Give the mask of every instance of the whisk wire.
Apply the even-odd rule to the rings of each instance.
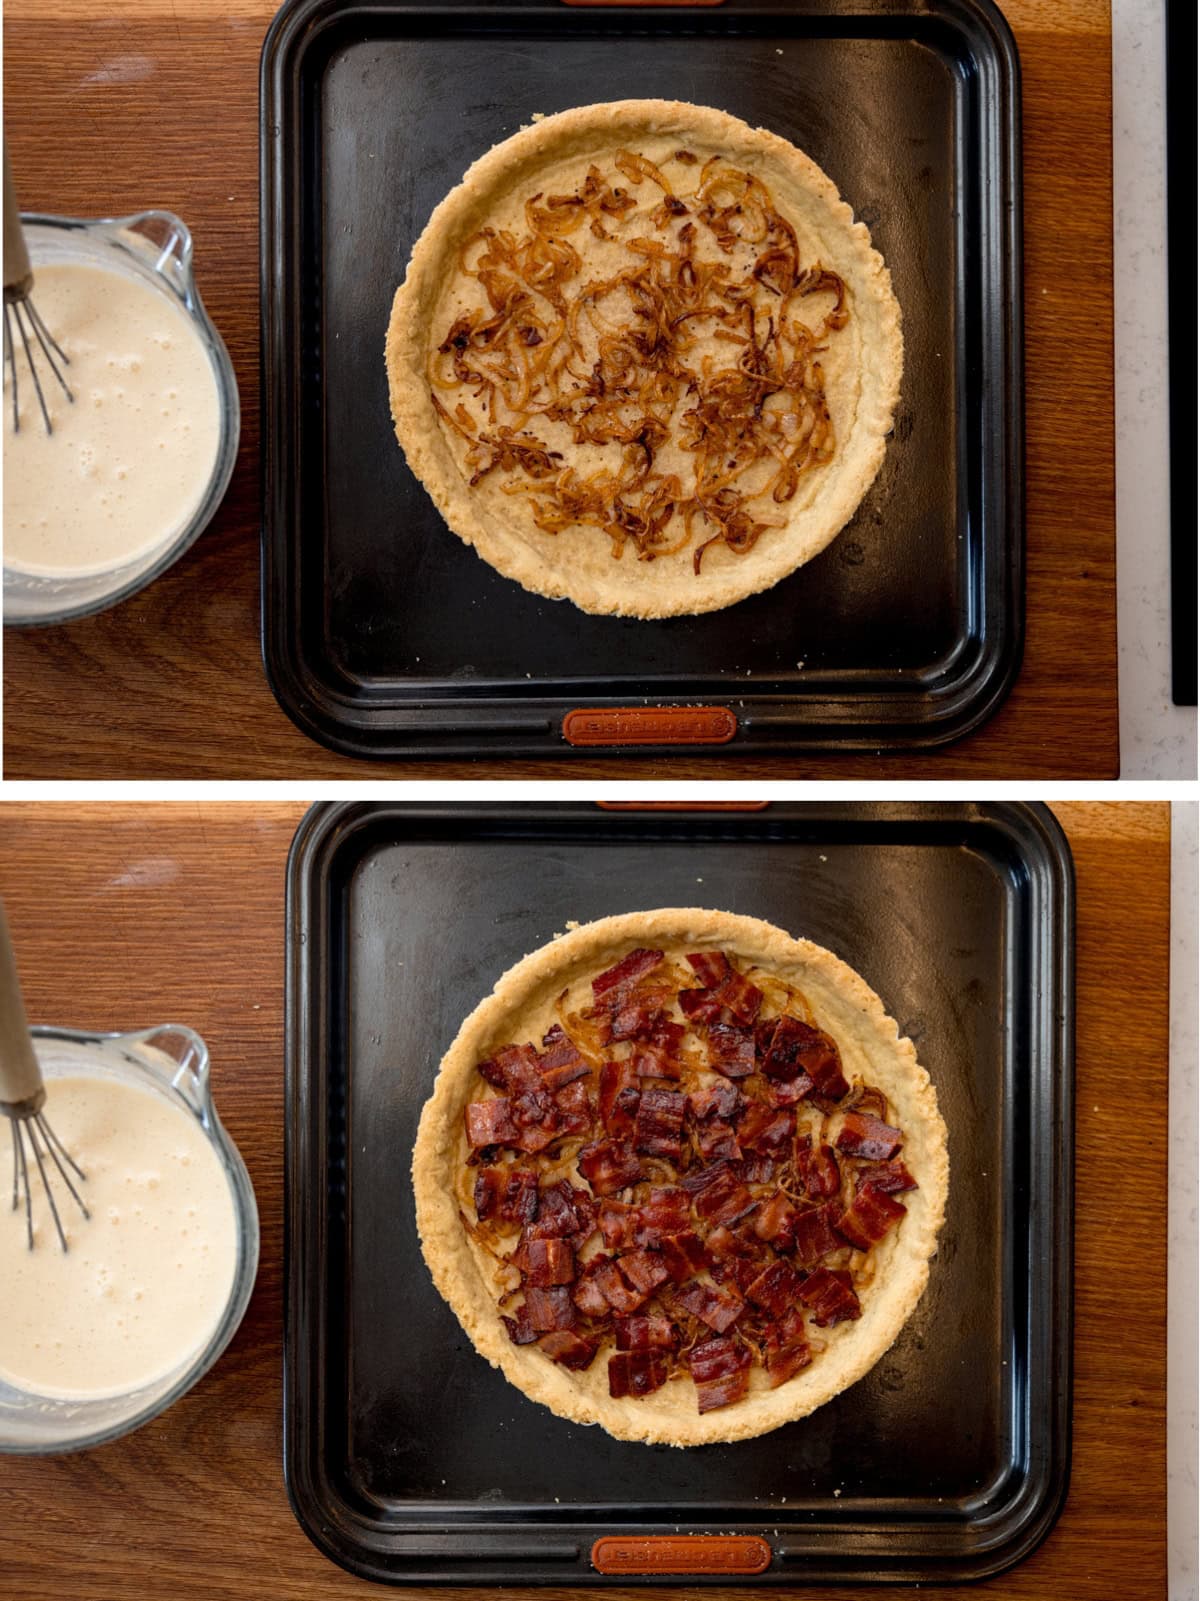
[[[4,308],[5,359],[8,364],[11,374],[12,405],[13,413],[13,433],[19,432],[19,412],[18,379],[12,333],[9,301],[5,301]]]
[[[65,1255],[68,1250],[67,1241],[53,1192],[49,1182],[37,1136],[37,1117],[28,1121],[29,1140],[36,1160],[44,1191],[48,1200],[62,1249]]]
[[[86,1204],[73,1183],[63,1164],[63,1158],[82,1182],[86,1180],[86,1174],[73,1159],[51,1127],[43,1113],[38,1112],[34,1119],[42,1133],[49,1154],[53,1160],[63,1181],[82,1212],[85,1219],[90,1219],[90,1213]]]
[[[20,423],[17,395],[17,371],[10,319],[16,324],[35,389],[47,435],[54,434],[51,419],[27,331],[26,322],[69,403],[74,403],[74,396],[54,358],[54,351],[66,366],[70,364],[68,358],[46,326],[30,297],[5,302],[6,353],[10,365],[13,389],[13,432],[19,432]]]
[[[17,1185],[19,1172],[21,1187],[24,1195],[27,1231],[27,1245],[29,1250],[33,1250],[32,1209],[31,1192],[26,1155],[18,1121],[14,1118],[12,1122],[14,1145],[14,1186],[13,1207],[16,1211],[18,1204],[18,1194]]]
[[[13,1195],[12,1208],[15,1212],[24,1203],[28,1249],[34,1250],[31,1168],[25,1145],[24,1129],[28,1129],[28,1139],[63,1252],[68,1252],[68,1242],[52,1184],[48,1157],[86,1220],[91,1214],[68,1169],[72,1170],[80,1181],[86,1181],[86,1174],[70,1155],[42,1112],[38,1111],[11,1119],[13,1144]]]

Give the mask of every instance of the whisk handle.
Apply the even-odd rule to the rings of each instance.
[[[19,297],[27,294],[32,285],[32,270],[21,222],[19,209],[11,176],[8,154],[5,145],[3,159],[4,174],[3,251],[3,285],[6,299],[13,295]]]
[[[31,1100],[39,1101],[43,1093],[43,1079],[30,1037],[24,1004],[20,988],[6,914],[0,900],[0,1104],[14,1105]]]

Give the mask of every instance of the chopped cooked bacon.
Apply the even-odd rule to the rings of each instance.
[[[793,1080],[787,1082],[771,1079],[766,1080],[768,1104],[777,1108],[794,1106],[812,1092],[813,1084],[806,1074],[802,1074]]]
[[[576,1080],[587,1076],[592,1069],[560,1025],[555,1023],[544,1038],[543,1044],[548,1047],[537,1063],[543,1084],[551,1090],[559,1090]]]
[[[669,1053],[677,1050],[687,1032],[686,1026],[664,1018],[656,1026],[651,1039],[652,1044]]]
[[[686,1357],[696,1388],[699,1411],[703,1413],[732,1403],[742,1398],[748,1390],[751,1359],[749,1350],[729,1337],[719,1336],[692,1348]]]
[[[867,1250],[882,1239],[894,1224],[906,1215],[906,1207],[869,1182],[859,1187],[851,1205],[838,1220],[835,1226],[839,1232],[860,1250]]]
[[[744,1300],[735,1290],[721,1289],[697,1279],[675,1292],[675,1300],[694,1316],[719,1333],[724,1333],[741,1315],[745,1308]]]
[[[731,971],[725,980],[714,992],[717,999],[740,1021],[747,1024],[752,1023],[757,1016],[764,998],[763,992],[735,971]]]
[[[635,997],[625,1002],[613,1016],[611,1035],[611,1041],[636,1040],[649,1040],[662,1016],[662,1008],[656,1001]]]
[[[591,1274],[592,1280],[603,1296],[608,1306],[618,1314],[627,1314],[638,1311],[652,1292],[642,1292],[633,1288],[618,1270],[616,1258],[604,1258]]]
[[[709,1025],[708,1034],[709,1067],[731,1080],[747,1077],[755,1071],[754,1031],[751,1027],[731,1020],[727,1022],[723,1016]]]
[[[753,1218],[752,1227],[756,1236],[777,1246],[780,1250],[787,1251],[793,1248],[795,1237],[795,1229],[800,1213],[789,1197],[781,1189],[764,1203]]]
[[[667,1379],[669,1369],[667,1357],[658,1351],[631,1350],[617,1352],[609,1358],[608,1370],[610,1397],[617,1399],[632,1396],[644,1396],[658,1389]]]
[[[723,1161],[684,1176],[681,1185],[692,1195],[697,1214],[712,1224],[731,1223],[751,1210],[756,1204],[754,1197],[732,1171],[728,1162]]]
[[[537,1175],[532,1170],[516,1166],[500,1170],[503,1182],[496,1213],[498,1220],[509,1223],[523,1225],[533,1222],[538,1213],[539,1196]]]
[[[800,1212],[792,1224],[793,1252],[796,1261],[802,1266],[812,1266],[829,1252],[844,1248],[844,1242],[834,1231],[834,1221],[840,1209],[834,1201]]]
[[[788,1083],[802,1076],[811,1080],[811,1089],[804,1091],[832,1101],[839,1100],[848,1093],[850,1087],[841,1070],[840,1055],[835,1042],[824,1032],[784,1013],[778,1020],[773,1033],[763,1047],[761,1068],[765,1076]]]
[[[596,1204],[586,1191],[574,1187],[564,1178],[542,1188],[539,1193],[536,1219],[527,1229],[527,1238],[566,1238],[577,1244],[593,1231],[596,1215]]]
[[[578,1081],[573,1081],[556,1093],[554,1098],[562,1134],[571,1135],[589,1132],[594,1122],[595,1108],[587,1091],[586,1085]]]
[[[506,1096],[469,1103],[465,1109],[465,1125],[468,1142],[474,1152],[495,1145],[516,1146],[521,1136],[512,1116],[512,1104]]]
[[[665,1237],[677,1235],[689,1227],[691,1207],[689,1194],[681,1188],[656,1186],[651,1188],[648,1199],[636,1209],[634,1229],[636,1241],[640,1246],[659,1246]]]
[[[727,1121],[737,1115],[745,1104],[745,1098],[736,1084],[727,1080],[723,1080],[703,1090],[692,1092],[688,1097],[690,1113],[695,1121],[700,1122],[715,1118]]]
[[[715,1162],[721,1160],[735,1161],[741,1157],[742,1151],[732,1125],[716,1117],[696,1124],[694,1130],[694,1138],[697,1150],[704,1162]]]
[[[697,975],[701,987],[705,989],[713,989],[722,982],[732,969],[725,953],[716,950],[688,954],[686,959]]]
[[[605,1245],[610,1249],[632,1246],[635,1242],[634,1232],[639,1218],[639,1210],[633,1205],[606,1198],[600,1202],[599,1224]]]
[[[481,1169],[474,1182],[473,1201],[477,1218],[481,1222],[487,1221],[497,1210],[503,1183],[503,1176],[500,1170],[493,1167]]]
[[[775,1110],[755,1102],[747,1110],[737,1126],[738,1142],[746,1149],[771,1155],[781,1155],[793,1141],[796,1124],[795,1112],[789,1109]]]
[[[859,1187],[868,1182],[881,1193],[898,1193],[913,1190],[919,1187],[915,1178],[909,1171],[901,1159],[878,1163],[860,1169],[857,1180]]]
[[[736,1230],[720,1224],[710,1232],[705,1243],[705,1255],[710,1262],[720,1262],[736,1257],[748,1257],[756,1255],[757,1249],[754,1238],[745,1232],[745,1225],[740,1229]],[[756,1232],[757,1218],[754,1222]]]
[[[638,1094],[634,1072],[627,1061],[606,1061],[601,1068],[598,1107],[601,1120],[607,1132],[613,1135],[632,1134],[637,1108]]]
[[[617,1265],[620,1272],[632,1290],[639,1294],[644,1302],[657,1288],[669,1279],[669,1270],[657,1252],[640,1249],[625,1253],[618,1258]]]
[[[681,1066],[672,1056],[670,1046],[655,1041],[636,1046],[631,1055],[630,1061],[634,1074],[639,1077],[654,1077],[678,1080],[681,1076]]]
[[[538,1338],[538,1332],[531,1325],[525,1306],[518,1308],[514,1318],[501,1314],[501,1321],[505,1326],[511,1341],[517,1345],[526,1345],[534,1343]]]
[[[678,1160],[682,1154],[682,1130],[687,1098],[683,1093],[663,1090],[647,1089],[642,1092],[635,1123],[634,1144],[636,1150],[650,1155]]]
[[[813,1314],[813,1321],[821,1328],[844,1321],[858,1319],[861,1315],[861,1306],[852,1285],[850,1274],[843,1271],[832,1271],[818,1266],[800,1287],[800,1298]]]
[[[772,1317],[779,1318],[795,1303],[800,1285],[797,1275],[787,1262],[777,1258],[765,1268],[746,1288],[746,1298],[767,1311]]]
[[[531,1045],[508,1045],[503,1047],[489,1060],[478,1064],[478,1070],[490,1083],[515,1095],[540,1087],[542,1083],[538,1057]]]
[[[658,1350],[676,1350],[679,1343],[678,1332],[667,1318],[656,1316],[634,1316],[618,1317],[614,1322],[617,1351]]]
[[[563,1286],[544,1288],[528,1286],[525,1293],[524,1309],[530,1326],[539,1332],[573,1329],[576,1322],[576,1312],[569,1289]]]
[[[579,1310],[591,1319],[603,1319],[611,1313],[610,1304],[597,1281],[597,1274],[603,1270],[604,1264],[613,1262],[611,1258],[597,1255],[584,1265],[572,1291],[572,1299]]]
[[[809,1195],[816,1198],[828,1198],[839,1193],[841,1186],[841,1174],[833,1147],[822,1143],[815,1151],[811,1149],[811,1137],[806,1135],[797,1139],[795,1160],[798,1177]]]
[[[641,1165],[637,1157],[629,1147],[615,1139],[585,1146],[579,1153],[577,1160],[579,1169],[597,1195],[607,1196],[638,1181],[641,1176]]]
[[[771,1182],[774,1178],[776,1165],[774,1159],[766,1156],[751,1154],[731,1164],[738,1177],[746,1184],[763,1184]]]
[[[570,1370],[585,1370],[594,1359],[600,1342],[597,1338],[587,1339],[569,1331],[561,1330],[542,1335],[538,1340],[539,1348],[554,1360]]]
[[[592,980],[592,993],[598,1002],[604,996],[606,1005],[615,1010],[613,1003],[627,995],[640,979],[659,966],[663,959],[663,952],[640,948],[630,952],[619,962]]]
[[[724,1009],[719,999],[710,991],[698,989],[685,989],[678,994],[678,1005],[690,1022],[710,1023],[719,1017]]]
[[[874,1160],[887,1160],[895,1157],[900,1148],[903,1136],[901,1131],[869,1113],[850,1112],[846,1114],[842,1127],[837,1137],[837,1148],[847,1154]]]
[[[672,1281],[678,1285],[705,1266],[704,1244],[694,1231],[686,1230],[677,1235],[664,1237],[659,1246],[660,1254]]]
[[[807,1334],[802,1310],[796,1306],[784,1314],[768,1328],[765,1343],[765,1367],[771,1388],[778,1387],[811,1363],[812,1355],[808,1345]]]
[[[536,1238],[527,1241],[523,1248],[526,1253],[527,1266],[525,1270],[527,1284],[541,1288],[547,1288],[572,1282],[576,1275],[574,1250],[566,1241],[556,1238]]]

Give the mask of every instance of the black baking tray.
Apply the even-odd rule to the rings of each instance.
[[[1044,807],[1001,804],[774,805],[749,813],[605,811],[587,804],[341,804],[316,806],[297,831],[288,884],[284,1460],[298,1521],[322,1551],[361,1576],[400,1583],[609,1585],[590,1558],[597,1537],[726,1533],[762,1536],[770,1545],[770,1567],[734,1583],[763,1585],[980,1578],[1014,1564],[1045,1537],[1066,1496],[1070,1447],[1073,1146],[1073,871],[1068,845]],[[949,1131],[952,1189],[928,1290],[895,1345],[864,1379],[808,1418],[751,1441],[685,1450],[630,1444],[560,1419],[525,1397],[478,1355],[431,1283],[416,1238],[408,1168],[419,1112],[458,1024],[510,964],[576,920],[662,905],[704,905],[759,916],[834,948],[881,994],[932,1075]],[[731,1581],[691,1571],[688,1584]]]
[[[263,444],[263,648],[267,675],[283,707],[310,736],[351,755],[430,758],[580,754],[562,732],[571,710],[672,705],[721,706],[733,736],[712,754],[785,753],[817,748],[906,749],[939,745],[979,725],[1003,700],[1019,668],[1023,634],[1023,420],[1019,66],[1012,33],[990,0],[728,0],[714,9],[571,8],[555,0],[480,5],[448,0],[289,0],[266,35],[261,70]],[[852,522],[823,554],[768,592],[714,614],[654,621],[596,617],[523,591],[449,533],[392,435],[382,349],[392,296],[430,211],[475,159],[534,113],[627,96],[675,97],[717,106],[784,135],[816,158],[870,229],[890,268],[904,315],[906,355],[902,395],[883,469]],[[640,745],[643,755],[671,754],[672,744]]]

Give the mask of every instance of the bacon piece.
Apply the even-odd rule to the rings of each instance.
[[[714,1162],[722,1160],[736,1161],[741,1157],[742,1151],[732,1125],[718,1118],[713,1118],[695,1125],[693,1132],[697,1150],[705,1162]]]
[[[599,1345],[599,1338],[586,1339],[569,1331],[561,1330],[542,1335],[538,1340],[539,1348],[554,1360],[570,1370],[581,1370],[587,1368],[593,1360]]]
[[[538,1056],[531,1045],[505,1045],[489,1060],[479,1063],[477,1069],[490,1083],[515,1095],[540,1087],[541,1079]]]
[[[687,1031],[685,1026],[665,1018],[656,1025],[651,1041],[654,1046],[670,1053],[677,1051]]]
[[[751,1359],[750,1352],[728,1336],[719,1336],[694,1347],[688,1354],[687,1361],[696,1388],[699,1411],[703,1413],[732,1403],[742,1398],[748,1390]]]
[[[754,1023],[763,1001],[763,992],[736,971],[731,970],[728,976],[714,992],[715,996],[732,1015],[742,1023]]]
[[[662,1353],[655,1351],[632,1350],[618,1352],[610,1357],[608,1367],[610,1397],[619,1399],[630,1395],[640,1397],[652,1393],[666,1381],[669,1370],[668,1360]]]
[[[488,1220],[497,1210],[503,1183],[501,1171],[493,1167],[481,1169],[476,1178],[473,1193],[473,1201],[477,1217],[480,1222]]]
[[[567,1238],[577,1247],[595,1229],[596,1205],[586,1191],[574,1187],[563,1178],[547,1185],[539,1191],[536,1220],[529,1225],[526,1231],[526,1238]]]
[[[710,1024],[708,1030],[709,1068],[732,1080],[747,1077],[755,1071],[754,1031],[750,1026],[727,1020],[723,1017]]]
[[[768,1038],[760,1039],[762,1059],[761,1069],[767,1077],[783,1081],[792,1081],[803,1073],[801,1056],[807,1044],[819,1038],[819,1031],[784,1013],[778,1019]]]
[[[691,1204],[689,1194],[680,1187],[651,1187],[649,1198],[637,1209],[635,1221],[635,1239],[639,1246],[659,1246],[665,1237],[677,1235],[689,1227]]]
[[[777,1021],[775,1030],[763,1054],[762,1071],[768,1077],[789,1083],[801,1075],[811,1080],[811,1091],[824,1099],[837,1101],[847,1094],[850,1086],[842,1073],[837,1044],[822,1031],[784,1014]]]
[[[802,1074],[795,1079],[788,1082],[766,1079],[767,1103],[777,1108],[794,1106],[812,1092],[813,1084],[806,1074]]]
[[[723,1080],[707,1088],[693,1092],[688,1097],[690,1114],[697,1123],[711,1119],[730,1120],[738,1114],[745,1104],[745,1098],[736,1084],[727,1080]]]
[[[798,1306],[787,1312],[768,1328],[765,1343],[765,1368],[771,1388],[778,1387],[811,1363],[812,1357],[808,1344],[803,1312]]]
[[[632,1290],[639,1294],[643,1303],[661,1285],[669,1279],[669,1270],[658,1253],[645,1250],[636,1250],[622,1255],[617,1260],[618,1269]]]
[[[612,1258],[604,1256],[595,1256],[583,1266],[572,1291],[572,1299],[579,1310],[592,1319],[602,1319],[611,1314],[610,1304],[597,1281],[597,1275],[606,1263],[611,1264]]]
[[[719,1263],[735,1257],[748,1257],[756,1254],[756,1243],[741,1230],[735,1230],[720,1224],[710,1232],[705,1243],[705,1255],[710,1262]]]
[[[834,1150],[828,1144],[821,1144],[815,1152],[811,1148],[811,1136],[803,1135],[796,1140],[795,1159],[798,1177],[811,1197],[826,1198],[839,1194],[841,1186],[841,1174]]]
[[[797,1262],[802,1266],[812,1266],[831,1251],[843,1248],[844,1242],[834,1231],[834,1221],[840,1210],[836,1203],[831,1202],[799,1213],[792,1225],[793,1246],[792,1251]]]
[[[718,1162],[702,1169],[697,1173],[688,1173],[681,1181],[681,1186],[691,1194],[697,1214],[713,1224],[731,1223],[752,1209],[758,1203],[732,1171],[728,1162]]]
[[[676,1235],[664,1237],[659,1248],[663,1263],[667,1268],[671,1281],[677,1284],[685,1281],[705,1265],[704,1245],[696,1233],[689,1230]]]
[[[631,1054],[630,1061],[634,1074],[640,1078],[653,1077],[677,1080],[681,1077],[681,1069],[679,1063],[672,1058],[670,1046],[653,1041],[636,1047]]]
[[[575,1257],[572,1247],[560,1238],[535,1238],[525,1243],[527,1266],[525,1270],[527,1283],[538,1288],[547,1288],[572,1282],[576,1276]]]
[[[782,1191],[778,1191],[759,1208],[752,1221],[753,1231],[758,1238],[770,1242],[783,1252],[794,1249],[796,1224],[801,1214],[787,1195]]]
[[[796,1113],[789,1109],[775,1110],[757,1103],[752,1103],[737,1126],[738,1142],[746,1149],[770,1155],[782,1155],[795,1138]]]
[[[832,1271],[819,1266],[800,1287],[800,1298],[813,1314],[813,1321],[821,1328],[844,1321],[858,1319],[861,1315],[861,1307],[848,1272]]]
[[[496,1214],[501,1221],[522,1225],[533,1222],[538,1214],[539,1202],[538,1179],[534,1171],[514,1165],[506,1170],[498,1169],[503,1181]]]
[[[697,1279],[675,1292],[675,1300],[689,1312],[718,1333],[723,1333],[736,1322],[745,1309],[745,1303],[740,1294],[728,1288],[721,1289]]]
[[[604,996],[606,1006],[615,1010],[613,1003],[623,998],[632,990],[639,980],[657,967],[663,961],[663,952],[639,948],[630,952],[619,962],[592,980],[593,995],[598,1002]]]
[[[678,1003],[685,1016],[693,1023],[711,1023],[719,1017],[723,1010],[721,1002],[711,992],[699,989],[686,989],[679,992]]]
[[[652,999],[635,997],[623,1003],[613,1016],[610,1039],[614,1041],[649,1039],[662,1017],[662,1006]]]
[[[771,1182],[775,1175],[775,1161],[770,1157],[752,1154],[730,1164],[737,1175],[745,1184],[763,1184]]]
[[[516,1146],[520,1138],[520,1133],[513,1119],[511,1102],[506,1096],[469,1103],[465,1109],[465,1126],[468,1141],[473,1152],[497,1145]]]
[[[635,1242],[635,1230],[639,1217],[639,1209],[632,1205],[610,1199],[605,1199],[600,1202],[599,1224],[605,1245],[610,1249],[633,1246]]]
[[[840,1233],[859,1249],[866,1250],[883,1239],[886,1234],[906,1213],[906,1207],[869,1182],[859,1187],[851,1205],[836,1222],[835,1226]]]
[[[773,1317],[778,1318],[794,1305],[800,1288],[800,1282],[796,1274],[786,1261],[775,1259],[746,1288],[746,1296],[748,1300],[761,1307]]]
[[[525,1345],[534,1343],[538,1338],[538,1333],[531,1325],[525,1306],[518,1308],[514,1318],[501,1314],[501,1321],[505,1326],[511,1341],[516,1345]]]
[[[732,969],[725,953],[716,950],[688,954],[686,959],[696,973],[701,987],[706,990],[714,989],[724,980]]]
[[[656,1350],[676,1350],[679,1343],[679,1333],[667,1318],[656,1316],[636,1316],[619,1317],[614,1322],[617,1351]]]
[[[576,1312],[569,1289],[563,1286],[544,1288],[528,1286],[525,1293],[524,1309],[530,1326],[540,1333],[558,1330],[572,1329],[576,1322]]]
[[[682,1154],[682,1130],[687,1098],[682,1092],[648,1089],[642,1092],[635,1123],[634,1144],[636,1150],[651,1155],[678,1161]]]
[[[919,1187],[916,1180],[901,1159],[871,1165],[860,1169],[857,1179],[859,1187],[868,1182],[880,1193],[898,1193],[913,1190]]]
[[[601,1121],[609,1135],[624,1136],[632,1133],[639,1099],[634,1072],[628,1062],[606,1061],[601,1068],[598,1104]]]
[[[638,1311],[649,1297],[650,1292],[644,1293],[634,1290],[618,1270],[617,1259],[609,1257],[601,1260],[590,1276],[609,1306],[613,1311],[623,1315]]]
[[[627,1146],[615,1139],[588,1145],[579,1152],[577,1160],[578,1168],[597,1195],[607,1196],[638,1181],[641,1176],[641,1165],[633,1151]]]
[[[543,1084],[552,1091],[559,1090],[576,1080],[587,1076],[592,1069],[560,1025],[556,1023],[543,1038],[543,1045],[548,1048],[538,1061],[538,1068]]]
[[[875,1160],[887,1160],[896,1156],[903,1141],[902,1131],[869,1114],[851,1112],[846,1114],[843,1125],[837,1137],[837,1148],[847,1154]]]
[[[582,1134],[591,1130],[595,1115],[595,1108],[588,1094],[586,1085],[578,1081],[573,1081],[555,1094],[554,1098],[560,1125],[560,1132],[566,1135]]]

